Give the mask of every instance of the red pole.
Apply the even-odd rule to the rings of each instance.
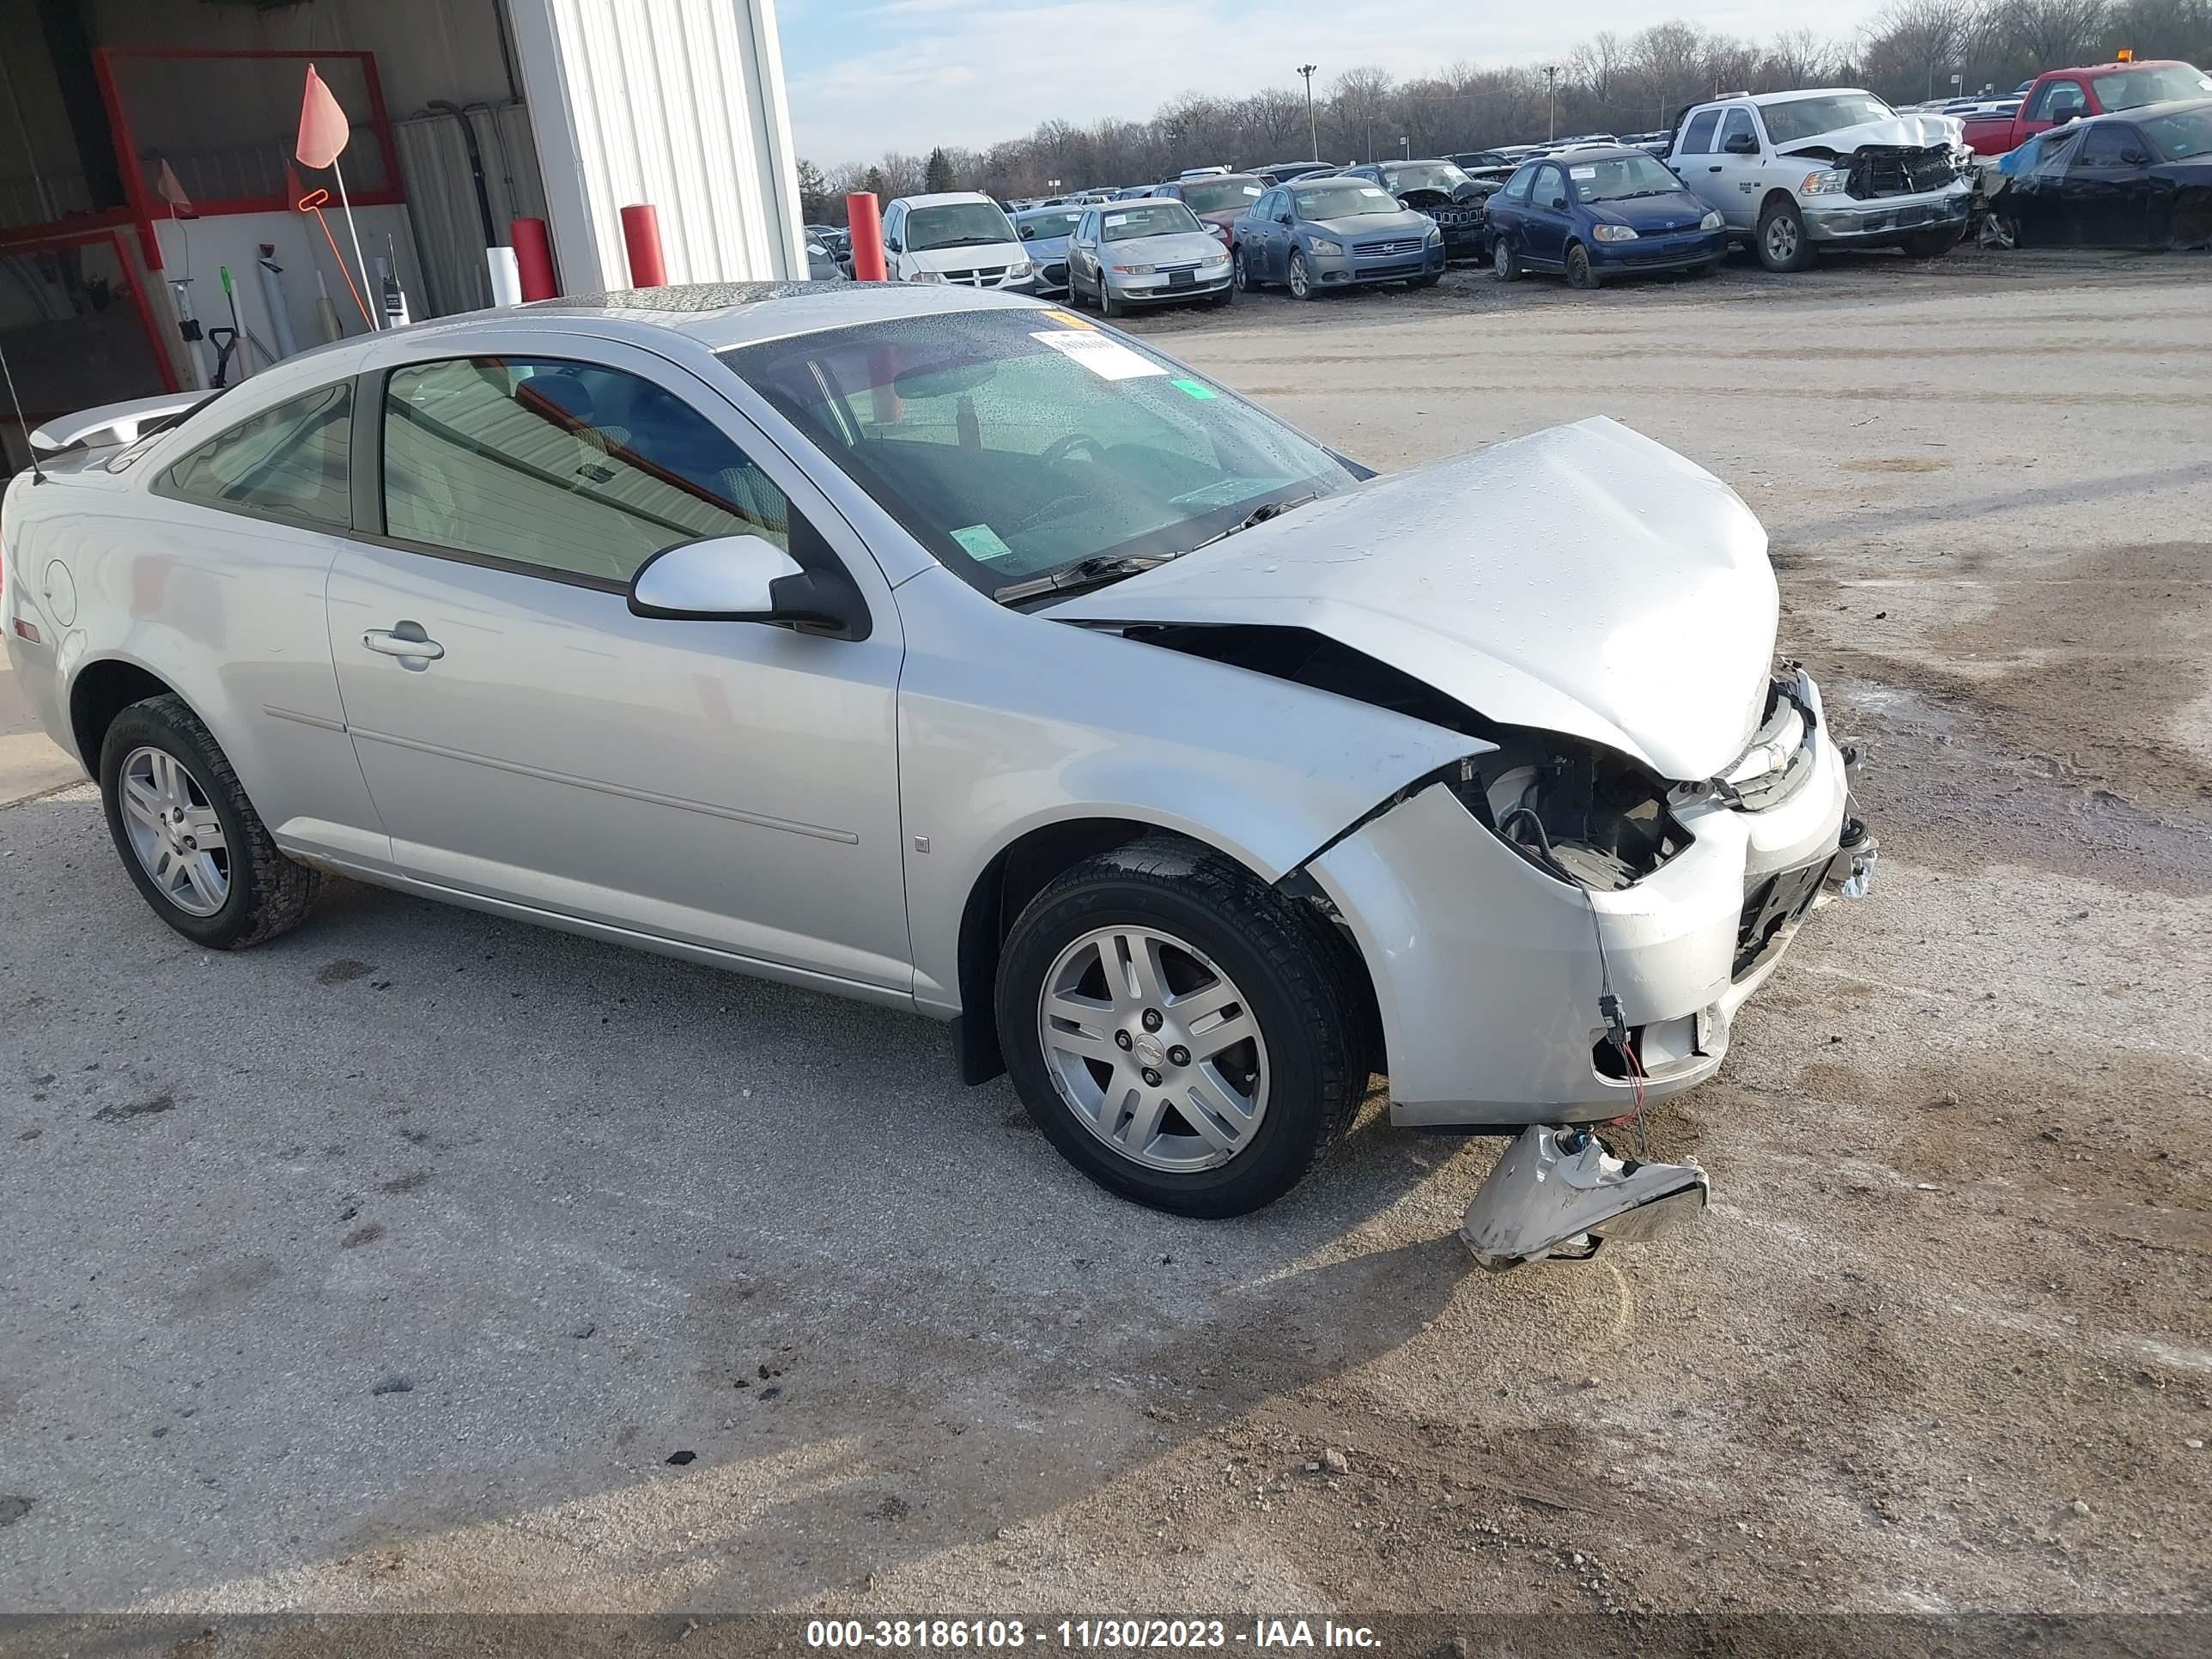
[[[863,191],[848,195],[847,203],[854,280],[878,282],[886,280],[887,271],[884,249],[879,204],[873,192]]]
[[[658,288],[667,283],[655,208],[649,204],[624,206],[620,211],[632,286],[638,289]]]
[[[510,235],[515,254],[522,299],[526,302],[551,299],[559,295],[546,221],[538,218],[518,218],[512,222]]]

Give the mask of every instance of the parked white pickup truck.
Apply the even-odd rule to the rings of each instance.
[[[1974,183],[1959,119],[1937,114],[1897,112],[1881,98],[1860,89],[1830,88],[1732,96],[1687,107],[1677,121],[1668,165],[1694,195],[1723,213],[1733,240],[1753,246],[1769,270],[1796,271],[1808,266],[1820,246],[1904,247],[1917,258],[1939,256],[1961,238],[1967,222]]]

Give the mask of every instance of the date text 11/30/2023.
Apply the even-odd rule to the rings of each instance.
[[[1074,1651],[1159,1650],[1243,1648],[1249,1651],[1380,1650],[1380,1638],[1370,1626],[1302,1619],[1255,1619],[1243,1629],[1219,1619],[1114,1618],[1066,1620],[1032,1626],[1020,1619],[810,1620],[805,1634],[808,1647],[823,1650],[947,1650],[986,1654],[1036,1648]]]

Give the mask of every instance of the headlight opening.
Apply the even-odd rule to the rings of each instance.
[[[1645,767],[1616,752],[1562,734],[1508,729],[1495,732],[1501,747],[1464,763],[1455,792],[1479,819],[1522,858],[1558,879],[1597,891],[1620,890],[1649,876],[1691,844],[1693,838],[1673,816],[1668,801],[1669,786]]]

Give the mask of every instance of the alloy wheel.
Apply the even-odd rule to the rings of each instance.
[[[1042,980],[1037,1015],[1041,1048],[1054,1087],[1086,1129],[1121,1156],[1149,1169],[1188,1173],[1220,1167],[1249,1146],[1267,1114],[1269,1074],[1267,1046],[1243,994],[1217,965],[1181,939],[1147,927],[1117,927],[1086,932],[1062,950]]]
[[[125,757],[119,775],[119,806],[130,843],[143,868],[165,899],[184,913],[202,918],[221,911],[230,892],[230,856],[226,836],[205,789],[178,758],[162,749],[142,745]]]
[[[1786,214],[1779,214],[1771,220],[1766,229],[1766,245],[1769,254],[1776,263],[1786,264],[1795,259],[1799,248],[1800,234],[1796,222]]]
[[[1308,297],[1310,289],[1310,278],[1302,253],[1294,252],[1288,265],[1288,285],[1294,297],[1303,300]]]

